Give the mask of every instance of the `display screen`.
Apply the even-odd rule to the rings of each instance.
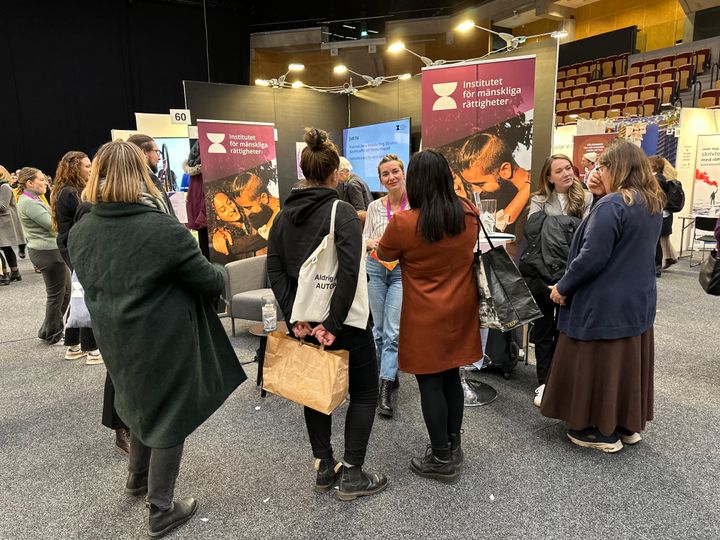
[[[187,186],[181,186],[184,171],[182,166],[184,161],[188,158],[190,147],[189,138],[154,138],[158,148],[161,152],[160,160],[158,164],[158,176],[163,182],[166,191],[187,191]],[[167,166],[165,162],[167,158]],[[171,175],[169,171],[173,171]]]
[[[405,118],[400,120],[343,129],[343,143],[344,155],[352,164],[353,172],[362,178],[374,192],[384,192],[385,190],[379,180],[377,169],[379,161],[387,154],[396,154],[403,162],[406,168],[410,157],[410,118]]]

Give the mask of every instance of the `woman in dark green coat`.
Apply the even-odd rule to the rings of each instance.
[[[246,377],[213,307],[224,286],[223,274],[203,257],[190,232],[173,217],[162,211],[161,196],[148,176],[145,160],[135,146],[120,140],[103,145],[93,160],[91,175],[82,197],[93,206],[91,211],[71,229],[68,244],[69,255],[85,293],[85,301],[92,319],[95,336],[116,390],[115,407],[131,431],[130,460],[126,492],[139,497],[148,492],[150,537],[159,537],[191,518],[198,507],[194,498],[172,500],[185,438],[214,413]]]

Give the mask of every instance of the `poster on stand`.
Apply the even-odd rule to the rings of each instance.
[[[203,186],[206,210],[211,261],[222,264],[263,254],[267,252],[267,241],[272,224],[280,209],[274,129],[274,125],[244,122],[197,120],[198,135],[203,171]]]
[[[583,166],[582,159],[586,153],[595,153],[598,158],[604,152],[605,148],[610,141],[618,137],[618,133],[600,133],[602,134],[584,135],[575,135],[573,143],[573,151],[572,156],[573,164],[578,167],[580,174],[580,179],[584,180],[587,172],[587,168]]]
[[[422,142],[424,148],[437,148],[447,158],[453,173],[456,193],[472,200],[494,199],[496,203],[495,226],[498,230],[515,234],[519,238],[527,213],[531,184],[531,155],[533,131],[535,56],[519,57],[425,68],[422,74]]]
[[[698,139],[692,202],[692,214],[703,216],[718,216],[720,212],[720,201],[717,197],[720,180],[720,135],[700,135]]]

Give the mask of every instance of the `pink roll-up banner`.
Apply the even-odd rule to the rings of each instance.
[[[198,120],[197,124],[202,166],[204,195],[207,214],[211,261],[224,264],[228,262],[266,253],[268,236],[272,223],[280,208],[279,199],[274,125],[245,122]]]
[[[422,74],[422,148],[435,148],[445,155],[453,173],[456,193],[472,200],[496,199],[496,229],[519,236],[527,214],[530,192],[534,102],[535,56],[519,57],[425,68]]]

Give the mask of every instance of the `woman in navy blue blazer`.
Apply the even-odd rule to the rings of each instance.
[[[560,334],[541,408],[542,415],[563,420],[569,424],[568,438],[577,445],[615,453],[626,444],[635,444],[641,440],[640,432],[653,416],[654,321],[656,305],[655,251],[660,233],[665,196],[653,175],[648,160],[640,148],[622,139],[610,144],[599,159],[599,179],[606,193],[593,207],[576,232],[570,250],[566,274],[551,290],[551,298],[561,306],[558,323]]]

